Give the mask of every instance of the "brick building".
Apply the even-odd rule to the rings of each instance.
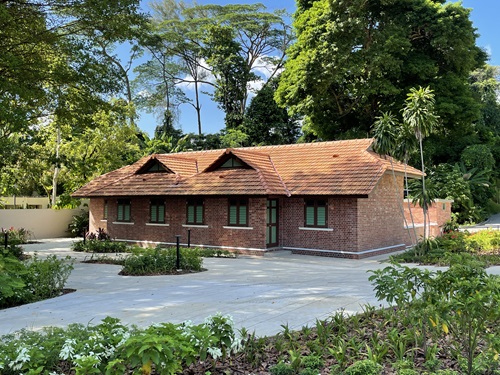
[[[403,181],[405,165],[380,156],[371,150],[373,139],[354,140],[275,146],[254,147],[151,155],[143,158],[133,164],[100,176],[75,192],[72,196],[90,198],[90,231],[103,228],[115,239],[152,245],[175,243],[176,235],[181,235],[181,243],[186,243],[189,231],[191,245],[260,253],[275,249],[289,249],[293,252],[328,256],[359,258],[403,249],[410,242],[403,218]],[[406,172],[412,178],[420,178],[421,172],[407,165]]]

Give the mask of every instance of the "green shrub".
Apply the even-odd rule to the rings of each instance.
[[[307,369],[316,369],[316,370],[322,367],[323,367],[324,363],[320,356],[313,355],[309,355],[302,358],[302,366],[306,368]]]
[[[70,257],[63,259],[59,259],[54,255],[50,256],[45,259],[40,260],[36,255],[29,260],[24,262],[20,262],[11,257],[2,257],[0,262],[4,263],[5,268],[12,270],[0,276],[1,285],[0,290],[0,307],[3,308],[34,302],[60,295],[63,291],[65,283],[70,275],[73,268],[73,264]]]
[[[26,262],[27,273],[23,278],[30,296],[35,301],[54,297],[61,294],[73,268],[73,260],[68,256],[63,259],[59,259],[54,255],[49,256],[45,259],[41,260],[35,255],[32,259]]]
[[[10,300],[22,292],[25,287],[25,284],[22,277],[26,270],[22,262],[8,253],[1,251],[0,254],[0,308],[9,306]]]
[[[127,275],[150,275],[169,274],[177,271],[176,259],[176,248],[163,249],[158,247],[154,249],[147,249],[131,255],[125,259],[123,268],[120,274]],[[187,271],[201,271],[203,262],[200,250],[196,248],[182,248],[180,251],[180,269]]]
[[[24,258],[24,250],[21,246],[12,244],[11,243],[8,247],[3,250],[4,252],[5,253],[14,257],[19,260],[23,260]]]
[[[72,217],[72,220],[68,226],[68,231],[72,237],[83,237],[87,230],[88,230],[89,224],[89,215],[88,211],[81,210],[83,211],[79,214]]]
[[[214,361],[220,358],[225,346],[228,354],[236,352],[241,342],[241,338],[236,338],[231,317],[217,315],[206,319],[205,323],[194,325],[188,322],[180,324],[164,323],[152,325],[146,329],[130,328],[124,325],[116,318],[107,317],[97,326],[74,324],[69,325],[67,329],[57,328],[46,328],[39,332],[24,330],[14,334],[0,337],[0,371],[2,375],[33,374],[51,374],[60,373],[81,375],[94,374],[170,374],[179,373],[195,361],[202,358]],[[212,335],[210,330],[219,323],[223,323],[224,329],[217,329],[218,333],[225,332],[223,336]]]
[[[122,242],[118,242],[109,240],[103,240],[103,241],[95,239],[95,240],[78,241],[73,243],[71,247],[73,251],[80,252],[110,253],[127,252],[128,247],[126,243]]]
[[[496,251],[500,250],[500,231],[490,230],[483,230],[478,232],[470,234],[466,239],[466,241],[470,246],[474,246],[476,248],[480,251],[485,252],[489,252]]]
[[[366,359],[368,360],[364,360],[356,362],[350,366],[344,371],[344,375],[377,375],[381,373],[382,367],[381,365],[371,360]]]
[[[17,229],[13,227],[12,227],[7,230],[4,230],[2,234],[5,235],[5,233],[7,233],[8,239],[8,244],[10,245],[14,245],[25,244],[30,242],[32,236],[32,232],[24,228],[19,228]],[[4,239],[2,236],[1,241],[2,245],[4,243]]]
[[[271,375],[293,375],[295,372],[291,365],[280,362],[274,366],[269,369]]]

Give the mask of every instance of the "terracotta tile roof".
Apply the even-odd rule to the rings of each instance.
[[[371,150],[372,139],[353,140],[274,146],[254,147],[154,155],[142,158],[138,162],[101,176],[86,185],[72,195],[80,197],[105,196],[170,195],[366,195],[370,193],[383,174],[391,170],[391,160],[380,156]],[[174,173],[137,173],[146,163],[156,159]],[[229,155],[234,155],[251,168],[216,169],[222,160],[226,160]],[[393,164],[395,172],[402,174],[405,170],[405,165],[394,160]],[[406,172],[412,177],[421,177],[421,172],[407,165]]]

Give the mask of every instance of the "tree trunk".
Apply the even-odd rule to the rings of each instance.
[[[61,134],[59,126],[57,126],[56,141],[56,159],[53,177],[52,186],[52,192],[51,205],[53,208],[56,204],[57,193],[57,189],[58,175],[60,171],[59,164],[59,151],[61,139]]]
[[[423,174],[422,179],[422,190],[423,214],[424,228],[423,230],[424,252],[426,252],[426,244],[425,242],[427,238],[427,206],[426,197],[425,176],[425,172],[424,161],[423,152],[422,137],[419,137],[420,152],[421,160],[421,169]]]

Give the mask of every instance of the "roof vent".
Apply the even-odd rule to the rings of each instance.
[[[335,158],[339,157],[341,155],[337,154],[333,154],[332,157]]]

